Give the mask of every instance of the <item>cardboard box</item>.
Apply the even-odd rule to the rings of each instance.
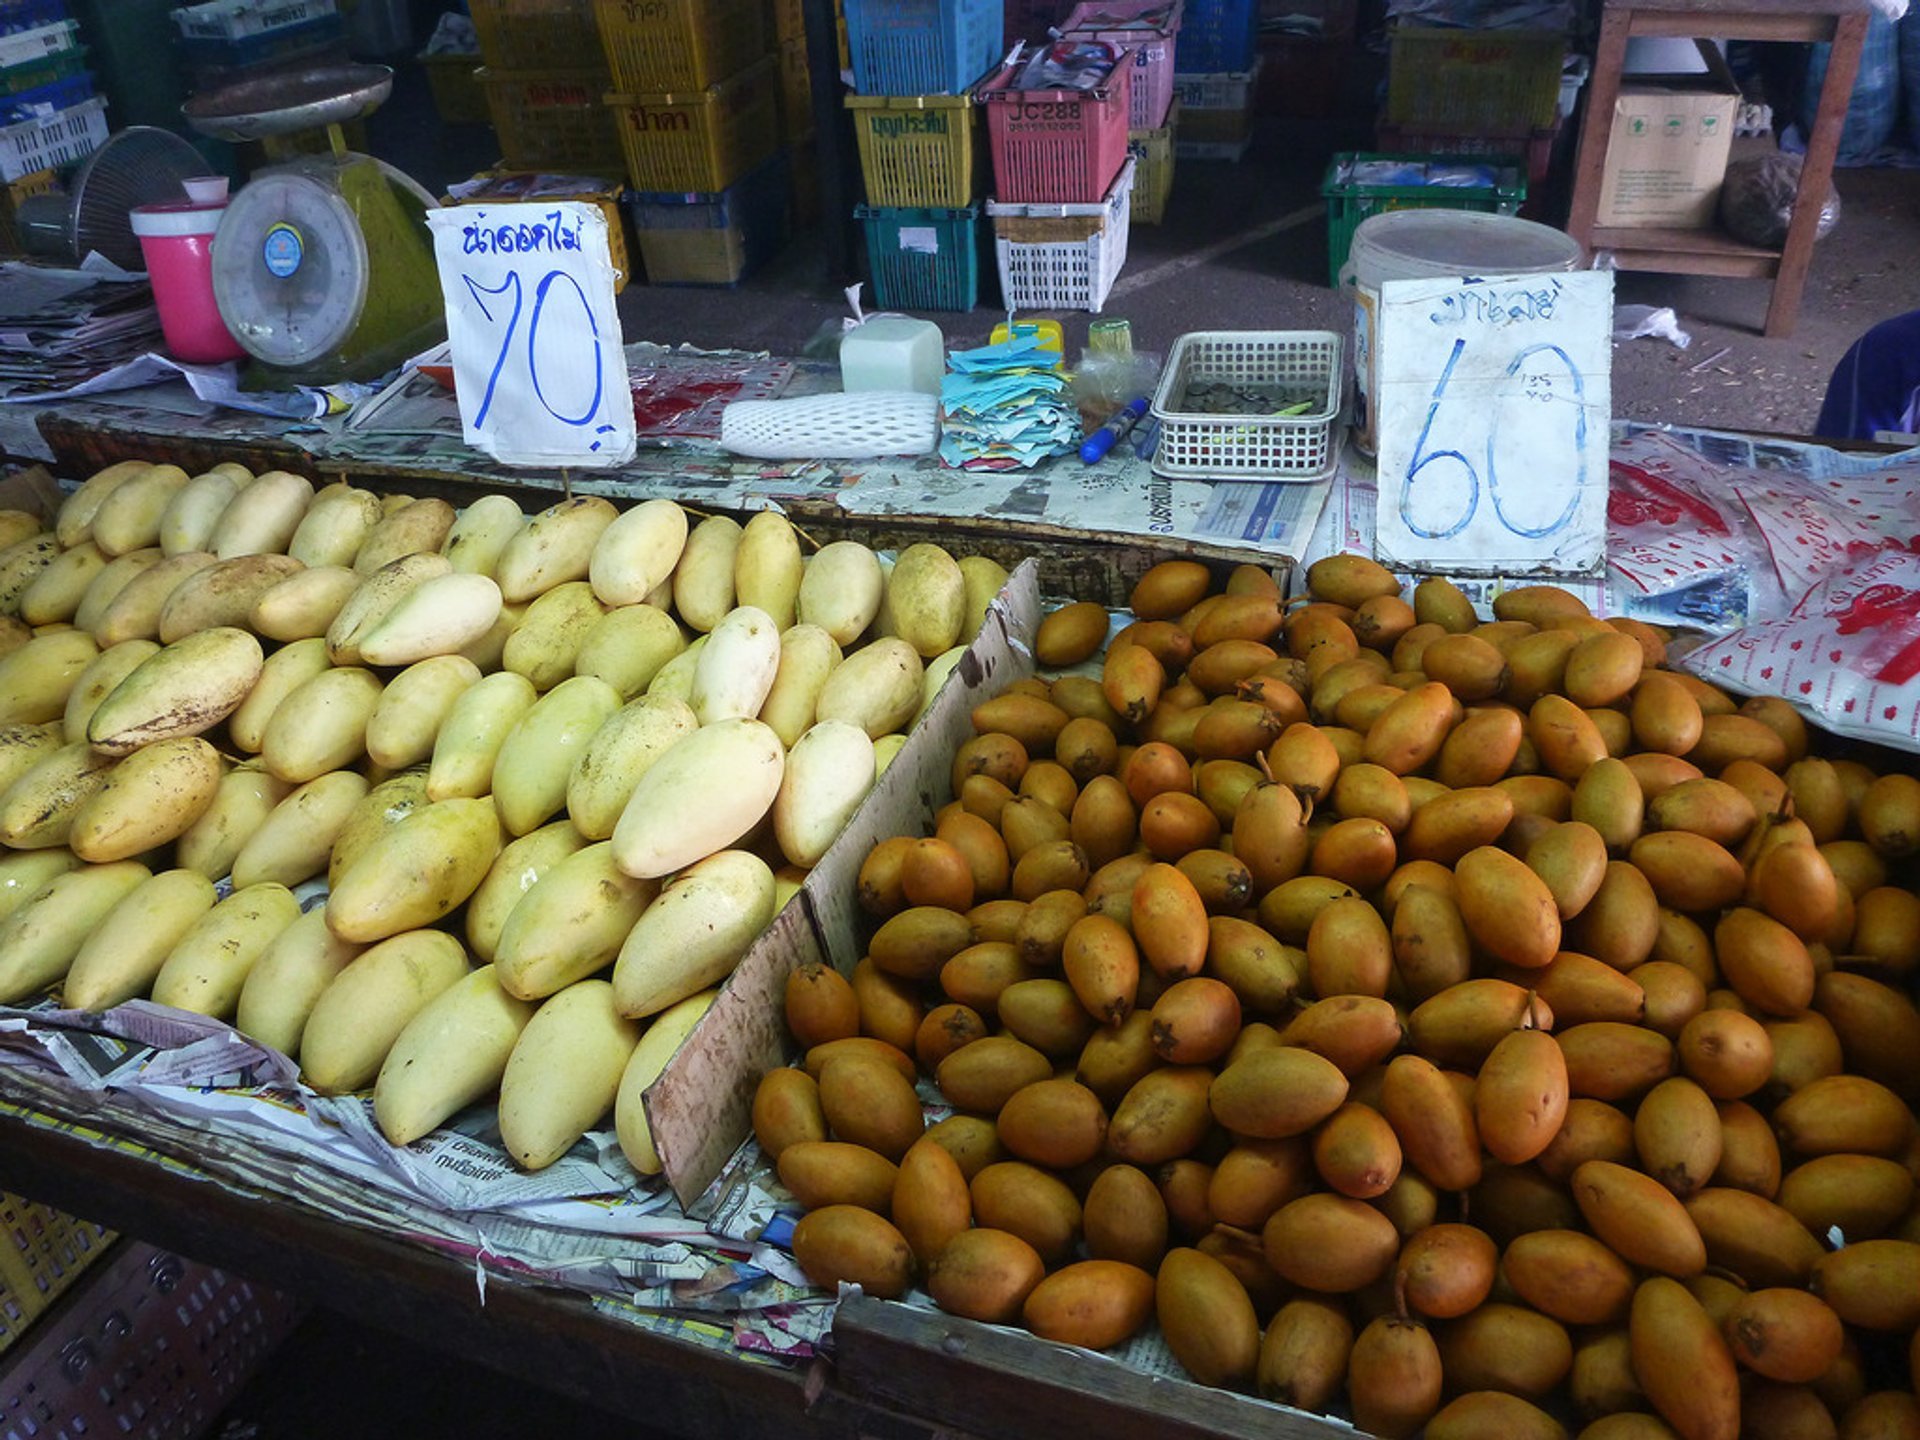
[[[1630,78],[1624,82],[1615,106],[1597,219],[1599,226],[1624,227],[1709,228],[1714,225],[1718,197],[1728,162],[1740,92],[1722,59],[1708,74]]]

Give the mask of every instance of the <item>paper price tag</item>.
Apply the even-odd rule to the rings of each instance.
[[[636,450],[636,427],[615,303],[605,217],[597,206],[573,200],[535,203],[453,206],[428,212],[444,296],[464,440],[505,464],[611,467],[629,460]]]
[[[1588,574],[1598,569],[1605,551],[1610,403],[1612,276],[1606,272],[1497,278],[1384,281],[1374,328],[1379,498],[1378,545],[1383,563],[1422,572]]]

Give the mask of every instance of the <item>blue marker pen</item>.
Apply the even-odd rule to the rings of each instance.
[[[1147,411],[1148,397],[1140,395],[1089,436],[1080,449],[1080,457],[1084,463],[1090,465],[1098,463]]]

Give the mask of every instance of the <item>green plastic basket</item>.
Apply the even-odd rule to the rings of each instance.
[[[1516,215],[1527,196],[1526,174],[1512,156],[1490,156],[1363,152],[1344,152],[1333,155],[1320,190],[1327,203],[1329,285],[1337,289],[1356,229],[1366,218],[1395,209],[1429,208]],[[1494,167],[1497,178],[1493,186],[1467,187],[1428,185],[1404,186],[1369,185],[1340,181],[1340,175],[1351,163],[1373,161],[1414,163],[1479,164]]]
[[[857,207],[855,214],[864,226],[877,307],[884,309],[971,311],[978,301],[980,257],[979,205],[962,208]]]

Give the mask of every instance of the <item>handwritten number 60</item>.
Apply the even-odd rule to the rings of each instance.
[[[1400,495],[1400,517],[1410,532],[1423,539],[1448,539],[1460,533],[1477,514],[1481,484],[1480,474],[1459,450],[1427,448],[1441,404],[1466,345],[1465,339],[1457,338],[1435,386]],[[1484,466],[1487,490],[1501,524],[1512,534],[1535,540],[1562,530],[1573,517],[1586,486],[1587,466],[1584,378],[1562,347],[1545,341],[1522,349],[1506,367],[1505,378],[1511,382],[1536,355],[1549,355],[1564,368],[1570,383],[1574,419],[1573,446],[1575,471],[1566,504],[1557,516],[1538,526],[1525,524],[1510,514],[1502,499],[1498,459],[1504,408],[1496,409],[1487,435]],[[1453,461],[1466,476],[1465,498],[1451,523],[1416,519],[1414,499],[1423,471],[1443,461]],[[1438,474],[1427,481],[1429,487],[1438,482]]]
[[[554,419],[571,426],[583,426],[591,422],[601,406],[604,393],[602,349],[595,318],[579,281],[562,270],[549,271],[536,287],[534,307],[527,334],[526,363],[535,396]],[[571,287],[578,299],[593,338],[593,362],[594,388],[588,406],[578,415],[562,414],[546,396],[538,360],[537,339],[546,301],[555,282],[564,280]],[[499,379],[511,352],[515,332],[524,306],[524,294],[520,274],[511,271],[498,286],[481,286],[470,274],[461,277],[481,312],[489,322],[495,318],[483,297],[512,295],[512,309],[501,335],[499,350],[489,374],[482,400],[473,422],[475,430],[483,426],[490,411]]]

